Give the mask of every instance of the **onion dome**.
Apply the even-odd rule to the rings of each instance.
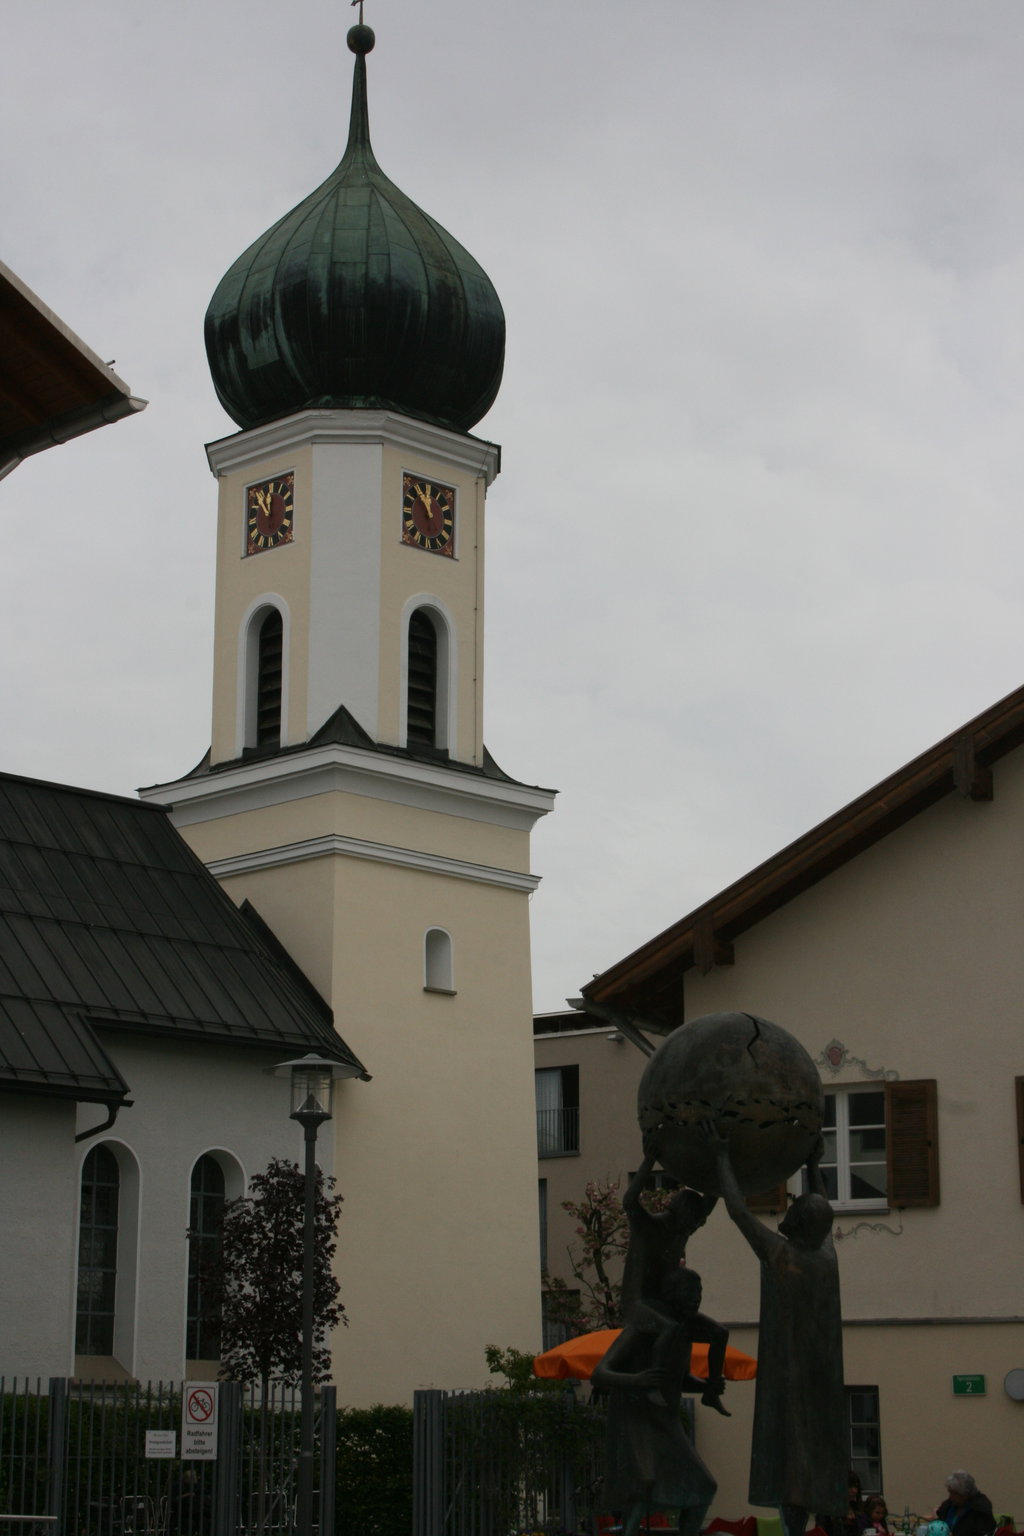
[[[238,425],[247,429],[309,408],[386,408],[458,431],[468,431],[491,406],[500,384],[504,354],[504,315],[493,285],[471,254],[384,176],[372,152],[369,136],[365,56],[375,44],[373,31],[360,23],[348,32],[348,47],[356,54],[349,140],[341,163],[327,180],[244,252],[219,282],[206,314],[205,333],[209,364],[219,399]]]

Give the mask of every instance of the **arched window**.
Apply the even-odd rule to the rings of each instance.
[[[113,1355],[114,1347],[120,1189],[119,1165],[113,1152],[104,1144],[93,1148],[86,1157],[82,1168],[77,1293],[75,1353],[79,1355]]]
[[[215,1288],[214,1273],[220,1251],[223,1212],[225,1201],[225,1176],[220,1164],[214,1156],[205,1153],[196,1163],[191,1176],[189,1229],[186,1357],[190,1360],[217,1360],[220,1353],[220,1307]]]
[[[438,744],[438,637],[434,622],[428,612],[422,608],[414,611],[409,620],[408,641],[407,742],[409,746],[422,745],[434,746]]]
[[[432,928],[427,930],[425,937],[425,990],[448,992],[454,992],[452,939],[444,929]]]
[[[255,746],[280,746],[282,717],[283,660],[283,626],[281,614],[276,608],[271,608],[260,623],[257,642],[256,696],[255,705]]]

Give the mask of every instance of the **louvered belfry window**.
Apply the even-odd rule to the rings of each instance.
[[[408,652],[407,740],[409,745],[435,745],[437,717],[437,665],[438,645],[436,629],[428,614],[420,608],[412,614],[409,625]]]
[[[283,626],[279,610],[271,609],[260,626],[258,642],[258,665],[256,711],[256,746],[280,745],[283,662]]]

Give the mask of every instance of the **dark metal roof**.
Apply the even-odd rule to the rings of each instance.
[[[0,774],[0,1085],[111,1102],[123,1097],[126,1085],[93,1031],[125,1030],[199,1042],[264,1046],[292,1054],[313,1050],[362,1067],[333,1029],[330,1009],[290,960],[284,960],[259,921],[247,920],[187,846],[161,807],[79,789]]]
[[[430,764],[470,776],[527,788],[535,788],[511,777],[498,765],[485,745],[482,763],[477,765],[451,758],[447,751],[420,743],[407,747],[398,747],[375,742],[342,704],[307,741],[286,746],[272,745],[245,749],[241,756],[211,765],[209,748],[197,765],[182,777],[192,779],[227,771],[238,767],[240,763],[293,756],[324,745],[336,745],[353,747],[390,758]]]
[[[683,980],[692,967],[705,975],[716,964],[731,964],[736,937],[942,798],[955,792],[978,802],[993,798],[992,764],[1024,743],[1024,686],[1005,697],[651,940],[581,987],[584,1003],[600,1018],[624,1017],[655,1033],[667,1033],[683,1022]]]
[[[372,154],[368,127],[365,54],[373,45],[373,31],[360,25],[349,33],[349,47],[357,53],[349,141],[342,161],[326,181],[257,240],[231,266],[214,291],[205,320],[207,354],[216,391],[225,409],[242,428],[251,428],[306,408],[388,409],[464,433],[487,412],[498,391],[504,362],[505,323],[500,301],[486,273],[467,250],[388,179]]]
[[[143,409],[146,402],[132,396],[129,387],[80,340],[14,273],[0,262],[0,477],[27,456]]]

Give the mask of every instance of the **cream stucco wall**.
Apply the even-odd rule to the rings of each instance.
[[[210,446],[210,462],[221,483],[212,762],[239,756],[239,633],[252,609],[271,591],[287,606],[289,631],[286,746],[301,746],[340,705],[384,748],[404,743],[408,616],[419,605],[432,609],[448,638],[448,750],[462,766],[332,743],[295,753],[246,758],[216,774],[146,792],[173,805],[175,824],[236,901],[248,898],[331,1005],[338,1029],[372,1074],[372,1081],[340,1083],[332,1134],[344,1210],[337,1266],[349,1323],[334,1340],[337,1380],[344,1403],[407,1401],[420,1385],[463,1387],[488,1382],[484,1348],[539,1334],[539,1312],[529,944],[529,832],[553,796],[474,773],[482,762],[484,496],[499,464],[495,445],[379,411],[310,411]],[[402,491],[405,472],[450,484],[456,492],[455,558],[402,544]],[[292,467],[295,474],[294,544],[242,558],[246,486]],[[425,989],[424,940],[434,927],[450,934],[455,962],[452,995]]]
[[[375,742],[402,745],[406,634],[411,608],[431,607],[450,639],[451,731],[445,744],[456,759],[478,765],[482,760],[484,502],[496,457],[492,445],[380,414],[379,425],[367,427],[368,412],[310,412],[296,418],[294,431],[243,433],[210,450],[219,481],[212,760],[215,764],[238,757],[244,745],[244,636],[254,613],[266,606],[280,606],[285,619],[284,745],[306,741],[342,702]],[[456,537],[454,558],[402,544],[402,487],[404,471],[450,484],[456,492]],[[250,555],[245,554],[246,489],[256,482],[291,471],[294,475],[293,541]],[[330,417],[330,430],[309,424]]]
[[[336,1377],[343,1402],[407,1401],[416,1386],[481,1384],[487,1380],[483,1349],[540,1331],[531,1057],[528,903],[523,893],[337,856],[224,881],[235,900],[247,894],[309,974],[332,1000],[337,1027],[374,1075],[371,1083],[340,1083],[334,1125],[336,1171],[345,1201],[338,1266],[349,1323],[335,1338]],[[424,937],[428,927],[441,927],[452,936],[455,996],[424,991]],[[306,927],[307,914],[316,917],[315,933]]]

